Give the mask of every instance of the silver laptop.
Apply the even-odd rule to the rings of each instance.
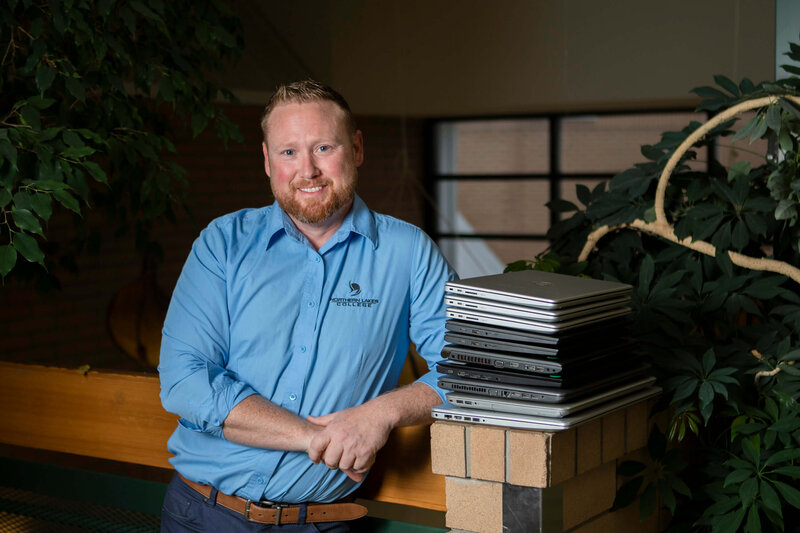
[[[631,285],[615,282],[530,270],[478,277],[455,281],[447,282],[444,289],[447,293],[467,296],[544,309],[556,309],[611,299],[626,295],[633,289]]]
[[[538,309],[530,307],[486,300],[467,296],[446,296],[444,300],[445,304],[453,307],[479,311],[499,315],[526,318],[539,321],[550,322],[562,321],[611,310],[625,306],[630,303],[630,296],[626,296],[604,300],[599,300],[591,303],[556,309]]]
[[[574,360],[586,358],[602,351],[607,351],[629,346],[632,342],[626,335],[618,335],[614,338],[601,338],[596,343],[576,344],[561,347],[508,341],[457,333],[448,330],[445,334],[445,341],[451,344],[478,349],[528,355],[540,358],[546,357],[561,360]]]
[[[472,394],[456,392],[447,392],[447,402],[454,406],[493,411],[559,418],[575,414],[580,411],[633,392],[652,386],[657,378],[649,376],[594,393],[574,401],[562,403],[547,403],[488,397]]]
[[[601,342],[607,344],[629,333],[632,322],[628,316],[619,319],[604,321],[599,324],[591,324],[581,328],[577,328],[566,333],[552,334],[543,334],[502,327],[457,320],[453,319],[446,321],[446,327],[449,332],[472,336],[477,339],[497,340],[541,346],[549,346],[556,350],[564,347],[586,345]]]
[[[648,387],[648,388],[619,398],[613,399],[572,415],[559,418],[555,417],[527,415],[514,413],[507,413],[454,406],[446,403],[433,408],[432,413],[433,418],[448,421],[472,423],[533,430],[558,431],[568,429],[601,417],[634,404],[656,396],[661,393],[661,387]]]
[[[629,315],[631,310],[629,307],[621,307],[610,310],[559,322],[547,322],[515,317],[505,317],[484,312],[452,307],[446,307],[446,317],[454,319],[498,326],[542,333],[555,333],[577,328],[610,319]]]
[[[542,379],[542,383],[532,385],[512,384],[465,378],[457,375],[444,375],[439,377],[438,382],[439,388],[449,391],[469,393],[492,398],[505,398],[528,401],[552,403],[561,403],[573,401],[598,391],[614,387],[649,376],[651,368],[646,364],[638,364],[631,368],[603,376],[578,385],[554,386]]]

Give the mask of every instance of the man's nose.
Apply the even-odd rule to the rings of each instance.
[[[312,153],[304,153],[300,161],[300,174],[302,178],[306,179],[310,179],[318,176],[320,172]]]

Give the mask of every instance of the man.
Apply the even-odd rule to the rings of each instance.
[[[164,407],[182,418],[168,445],[177,473],[166,494],[161,531],[271,531],[262,524],[280,522],[275,531],[349,531],[346,521],[364,514],[355,504],[317,505],[342,499],[358,487],[393,428],[429,421],[431,407],[443,401],[433,371],[404,388],[395,389],[411,340],[432,368],[444,344],[443,285],[455,275],[427,235],[410,224],[370,211],[354,192],[358,168],[364,160],[364,143],[345,100],[332,89],[307,80],[279,88],[267,104],[262,121],[264,163],[276,204],[260,209],[245,209],[214,220],[197,238],[174,291],[164,328],[159,369]]]

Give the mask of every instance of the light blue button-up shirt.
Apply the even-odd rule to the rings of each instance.
[[[173,466],[187,478],[216,487],[220,491],[255,500],[264,499],[283,502],[332,501],[345,496],[358,486],[342,472],[313,464],[305,453],[257,449],[225,440],[221,427],[230,410],[246,397],[257,393],[299,416],[327,414],[360,404],[396,387],[411,340],[432,370],[419,379],[442,395],[436,384],[438,376],[433,369],[444,344],[444,283],[455,275],[435,245],[419,228],[388,216],[372,213],[356,195],[353,207],[340,228],[317,253],[278,205],[239,211],[212,221],[195,242],[174,291],[164,326],[160,360],[161,398],[166,409],[182,417],[168,444]]]

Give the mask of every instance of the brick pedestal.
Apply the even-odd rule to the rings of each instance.
[[[434,473],[446,475],[447,525],[454,531],[482,533],[615,533],[621,531],[633,533],[653,533],[658,529],[655,516],[641,522],[636,504],[620,511],[610,512],[618,484],[616,465],[630,455],[639,460],[647,441],[650,426],[647,417],[653,400],[640,403],[569,430],[556,432],[528,431],[481,425],[436,421],[431,428],[432,466]]]

